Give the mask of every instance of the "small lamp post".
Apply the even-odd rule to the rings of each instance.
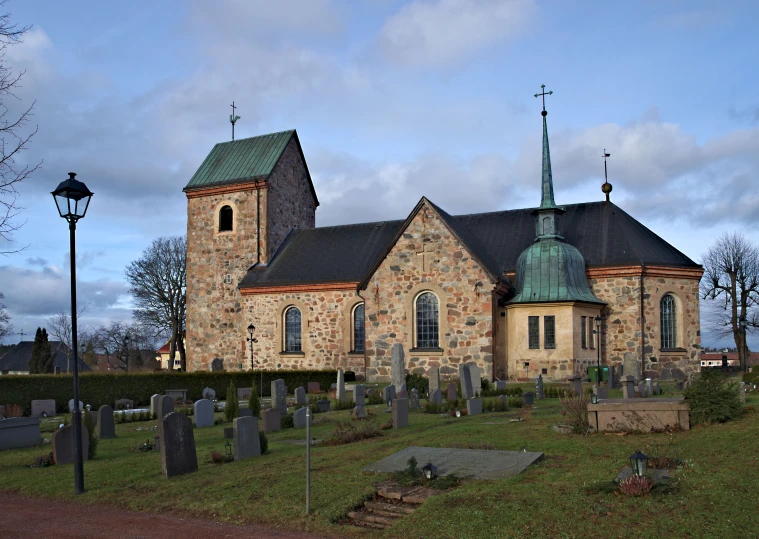
[[[248,334],[249,332],[249,337],[246,339],[249,344],[250,349],[251,363],[251,371],[254,367],[253,344],[258,342],[257,338],[254,337],[255,327],[252,323],[247,328]],[[261,371],[261,377],[260,388],[261,400],[263,397],[263,371]]]
[[[74,407],[73,414],[73,429],[75,456],[74,466],[75,478],[75,494],[80,494],[84,492],[83,458],[81,414],[79,403],[78,357],[76,294],[75,239],[76,223],[85,216],[91,198],[93,194],[83,183],[75,179],[76,174],[70,171],[68,179],[60,183],[52,193],[60,216],[68,221],[70,236],[70,255],[72,339]]]
[[[600,357],[601,353],[601,344],[600,340],[601,332],[601,325],[602,319],[600,315],[594,318],[596,328],[593,333],[597,336],[597,345],[596,343],[597,351],[597,384],[600,388],[602,378],[601,369]]]
[[[124,348],[126,356],[125,363],[126,368],[126,372],[129,372],[129,336],[125,335],[123,339]]]
[[[437,467],[428,462],[421,470],[423,474],[426,479],[431,480],[437,477]]]
[[[634,476],[641,477],[646,475],[648,464],[648,457],[639,450],[636,453],[630,456],[629,459]]]

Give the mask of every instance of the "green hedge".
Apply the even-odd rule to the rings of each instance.
[[[80,375],[80,400],[85,404],[89,404],[95,409],[105,404],[114,405],[116,400],[124,398],[133,400],[136,406],[148,405],[153,394],[162,394],[169,389],[186,389],[188,399],[197,400],[202,398],[202,391],[206,386],[215,389],[218,399],[225,400],[227,389],[232,382],[238,388],[247,388],[253,385],[260,386],[261,371],[245,372],[213,372],[172,373],[164,372],[153,373],[117,374],[89,373]],[[55,399],[58,411],[64,411],[73,395],[72,377],[68,375],[20,375],[16,376],[0,376],[0,404],[20,404],[28,415],[32,399]],[[270,395],[270,382],[281,377],[290,392],[299,386],[307,387],[308,382],[319,382],[323,391],[327,390],[337,377],[337,371],[263,371],[263,395]]]

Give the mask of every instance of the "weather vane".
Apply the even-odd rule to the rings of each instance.
[[[240,119],[240,116],[236,115],[235,114],[235,108],[234,100],[231,105],[233,112],[230,116],[230,121],[232,125],[232,141],[234,141],[234,130],[236,121]]]
[[[609,202],[609,195],[613,188],[611,184],[608,182],[607,163],[607,158],[610,157],[610,153],[608,153],[604,148],[602,156],[604,160],[604,171],[605,181],[602,187],[602,192],[604,192],[606,196],[606,202]]]
[[[542,116],[546,116],[547,114],[545,107],[545,96],[548,95],[552,95],[553,91],[545,92],[545,86],[544,84],[540,86],[542,91],[543,92],[534,94],[535,99],[536,98],[542,95],[542,113],[541,111]]]

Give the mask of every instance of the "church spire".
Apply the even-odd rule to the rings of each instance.
[[[545,92],[545,85],[541,85],[541,93],[535,94],[535,97],[542,97],[543,108],[541,114],[543,118],[542,166],[542,188],[540,209],[559,209],[555,202],[553,189],[551,165],[549,144],[546,119],[547,113],[545,106],[545,95],[552,95],[553,91]]]

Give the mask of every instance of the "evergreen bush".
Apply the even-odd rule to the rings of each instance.
[[[408,393],[410,394],[412,389],[417,389],[420,396],[427,395],[429,387],[427,378],[421,375],[417,374],[408,374],[406,377],[406,385]]]
[[[224,411],[226,422],[232,422],[239,414],[239,402],[237,396],[237,390],[235,386],[234,382],[230,382],[227,392],[226,402]]]
[[[89,444],[88,460],[93,460],[96,456],[99,439],[96,435],[96,431],[94,422],[90,413],[86,411],[83,415],[83,426],[87,428]]]
[[[250,395],[248,401],[248,407],[252,412],[253,416],[258,417],[260,416],[260,400],[258,394],[258,390],[254,381],[251,385],[251,390]]]
[[[690,420],[692,424],[724,423],[740,416],[742,411],[742,406],[738,394],[738,385],[734,382],[728,382],[728,374],[716,369],[702,370],[698,378],[683,392],[690,406]]]
[[[263,431],[259,431],[259,437],[261,453],[262,455],[267,453],[268,451],[268,439]]]

